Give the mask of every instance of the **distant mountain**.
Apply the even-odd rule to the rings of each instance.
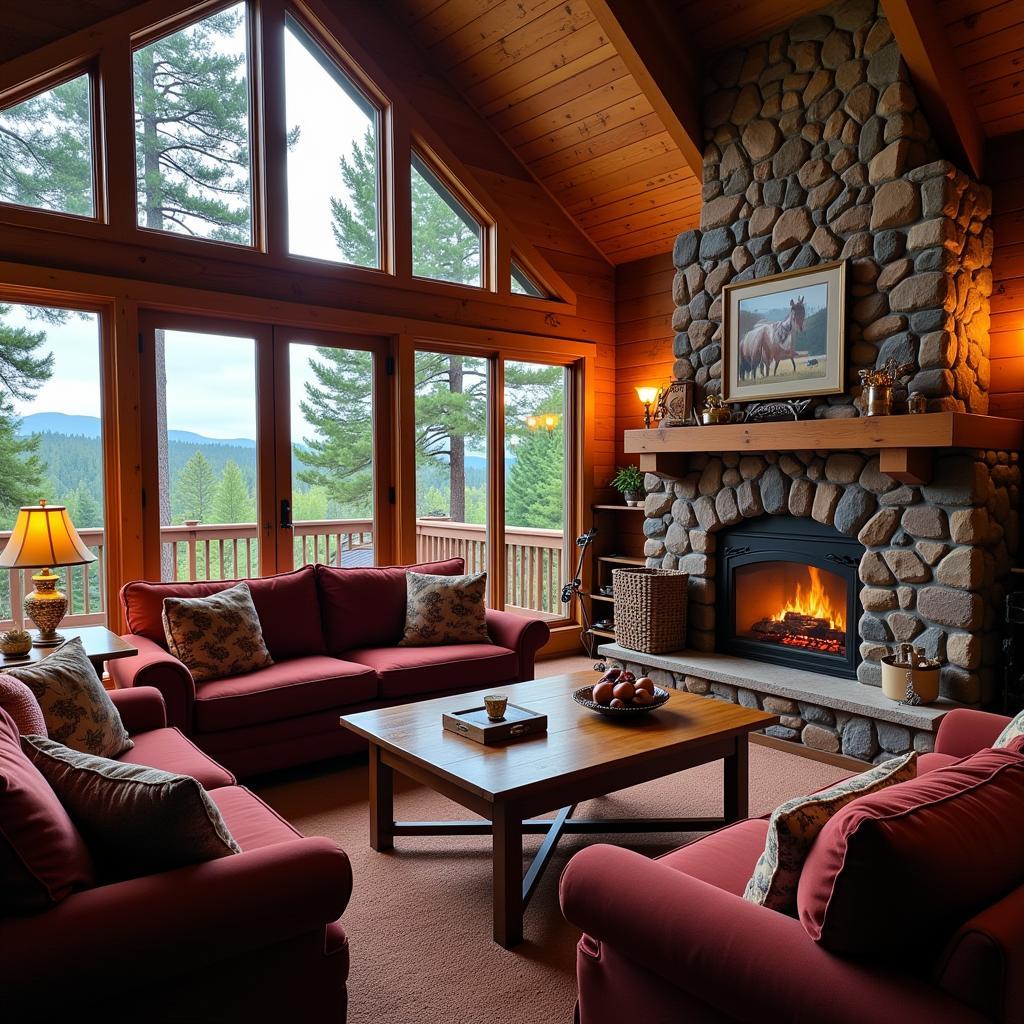
[[[22,420],[20,430],[21,435],[29,435],[39,433],[51,433],[99,439],[101,435],[99,418],[90,416],[74,415],[52,412],[41,412],[25,416]],[[169,440],[190,444],[200,445],[213,444],[247,448],[255,448],[256,444],[254,440],[246,438],[213,438],[189,431],[179,430],[168,430]]]

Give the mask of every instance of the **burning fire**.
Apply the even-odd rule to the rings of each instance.
[[[817,567],[806,566],[810,579],[810,587],[806,591],[798,582],[795,596],[790,599],[787,607],[776,613],[773,617],[776,622],[783,622],[787,613],[795,614],[828,621],[830,629],[845,630],[845,609],[834,607],[822,582],[820,571]]]

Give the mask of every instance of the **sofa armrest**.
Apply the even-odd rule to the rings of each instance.
[[[787,1020],[806,1021],[827,1019],[834,1024],[859,1024],[871,1020],[899,1019],[904,1024],[979,1024],[984,1018],[916,977],[836,957],[812,941],[797,919],[766,909],[663,864],[622,848],[595,844],[572,857],[561,878],[560,895],[564,916],[589,935],[671,984],[707,1002],[727,1018],[739,1021]]]
[[[1010,720],[1005,716],[964,708],[955,708],[946,714],[941,720],[936,736],[935,752],[958,757],[965,757],[991,746]]]
[[[351,893],[352,877],[348,857],[332,841],[321,838],[299,838],[208,862],[74,893],[49,911],[31,916],[0,918],[0,948],[4,949],[5,1005],[13,988],[14,1001],[37,998],[59,976],[62,988],[91,987],[99,977],[109,977],[114,958],[129,952],[133,988],[158,983],[170,977],[212,967],[219,962],[323,928],[342,915]]]
[[[550,635],[549,627],[544,620],[523,615],[489,609],[486,613],[486,622],[489,635],[494,643],[517,652],[519,662],[520,680],[528,680],[533,678],[535,657],[540,648],[546,644]]]
[[[140,686],[131,688],[110,690],[109,694],[120,715],[123,724],[130,735],[165,728],[167,724],[166,708],[163,696],[159,690],[151,686]]]
[[[114,660],[107,663],[108,671],[118,690],[143,686],[156,688],[162,695],[165,703],[168,722],[189,735],[193,732],[193,706],[195,698],[195,685],[191,674],[184,664],[152,640],[144,637],[129,634],[123,638],[137,648],[139,652],[136,656]]]

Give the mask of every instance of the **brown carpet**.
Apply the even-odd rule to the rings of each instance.
[[[253,788],[304,834],[328,836],[341,844],[352,860],[355,890],[343,920],[352,947],[349,1024],[569,1024],[575,999],[574,946],[579,934],[562,919],[556,899],[559,873],[571,854],[598,837],[565,836],[533,898],[525,920],[526,941],[513,951],[503,950],[491,940],[489,837],[397,838],[395,852],[377,855],[368,846],[367,775],[365,759],[351,759],[335,767],[270,779]],[[721,762],[613,794],[580,807],[581,816],[709,816],[721,813]],[[765,813],[788,797],[812,791],[851,773],[801,757],[756,745],[750,749],[750,803],[752,814]],[[400,819],[468,818],[472,815],[430,791],[399,779],[395,815]],[[607,839],[652,854],[683,844],[687,836],[618,836]],[[541,838],[526,837],[529,856]]]

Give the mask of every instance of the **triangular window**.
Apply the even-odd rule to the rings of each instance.
[[[289,251],[297,255],[373,268],[381,266],[380,239],[379,110],[295,17],[287,16],[285,34],[286,117],[289,131],[288,174]]]
[[[413,152],[411,166],[412,256],[413,274],[417,277],[483,287],[483,226],[418,154]]]
[[[535,281],[514,259],[511,264],[511,293],[540,298],[548,298],[546,291],[539,286]]]
[[[145,228],[246,245],[252,244],[248,35],[246,3],[235,4],[136,49],[133,58],[138,225]]]
[[[82,74],[45,90],[0,111],[0,201],[45,210],[89,217],[95,215],[91,83],[89,74]]]

